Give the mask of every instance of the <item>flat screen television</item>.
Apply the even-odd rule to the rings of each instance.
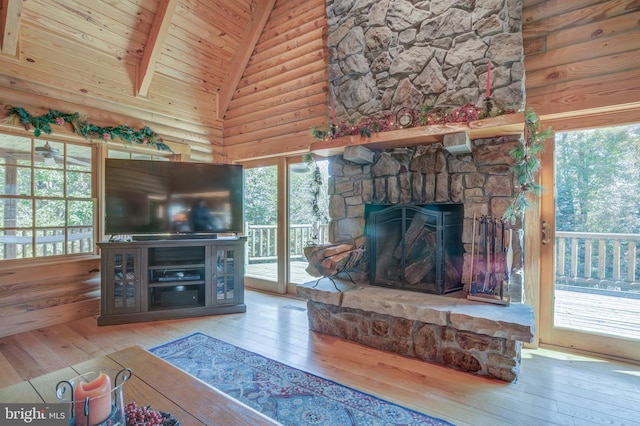
[[[242,165],[121,159],[105,159],[105,233],[115,235],[121,234],[140,235],[183,235],[241,233],[243,229],[243,169]]]

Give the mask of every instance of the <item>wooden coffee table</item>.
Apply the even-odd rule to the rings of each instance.
[[[140,406],[150,406],[155,409],[172,414],[183,426],[196,425],[279,425],[275,421],[179,369],[141,348],[135,346],[44,375],[0,390],[0,402],[9,403],[58,403],[55,391],[56,385],[59,381],[72,378],[84,373],[101,369],[121,369],[128,366],[133,372],[133,376],[123,385],[124,403],[135,401]]]

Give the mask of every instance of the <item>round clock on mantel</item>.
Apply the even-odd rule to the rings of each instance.
[[[396,118],[397,128],[406,128],[414,126],[414,114],[412,109],[408,108],[403,108],[398,111]]]

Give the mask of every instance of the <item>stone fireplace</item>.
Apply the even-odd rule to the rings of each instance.
[[[446,150],[442,143],[389,150],[371,151],[371,162],[359,164],[347,153],[330,158],[329,173],[329,211],[330,215],[329,238],[332,242],[351,242],[356,246],[366,246],[369,253],[366,261],[350,274],[357,283],[370,283],[376,271],[371,269],[371,258],[377,249],[373,248],[367,232],[367,212],[374,206],[422,206],[432,210],[452,210],[452,206],[459,206],[457,212],[450,211],[461,223],[460,231],[448,234],[447,248],[450,252],[449,266],[454,270],[443,270],[442,274],[460,275],[460,281],[468,290],[474,215],[500,218],[508,205],[514,192],[514,178],[510,169],[512,162],[509,152],[521,142],[518,136],[471,140],[471,153],[453,155]],[[512,302],[522,302],[522,246],[520,224],[512,224],[514,263],[507,290]],[[450,286],[442,291],[430,291],[438,295],[462,288],[450,282]],[[397,238],[405,234],[395,234]],[[397,245],[389,250],[397,250]]]
[[[367,248],[368,257],[349,273],[354,282],[323,279],[298,286],[298,295],[308,299],[309,324],[312,330],[479,375],[512,381],[519,375],[522,342],[531,342],[535,333],[532,307],[523,303],[521,223],[509,224],[514,261],[506,291],[512,302],[508,307],[468,301],[464,296],[469,286],[474,223],[476,217],[501,218],[516,189],[510,151],[521,143],[519,135],[469,139],[459,134],[465,142],[458,144],[430,139],[388,149],[348,145],[343,154],[329,157],[329,241]],[[521,30],[522,0],[327,0],[330,103],[337,124],[356,122],[371,116],[394,116],[404,109],[455,109],[467,104],[482,105],[489,94],[494,105],[520,110],[524,107],[524,58]],[[444,242],[444,229],[434,225],[431,233],[420,224],[438,222],[432,215],[417,212],[417,208],[445,212],[452,206],[459,206],[459,223]],[[383,231],[371,230],[372,210],[378,209]],[[400,214],[400,219],[385,216],[387,207]]]
[[[416,206],[428,207],[432,211],[442,210],[452,212],[452,206],[459,206],[460,231],[451,234],[451,238],[460,239],[458,249],[452,253],[448,267],[445,259],[443,274],[460,275],[459,280],[466,289],[445,295],[447,287],[424,294],[390,286],[389,265],[380,266],[365,258],[350,275],[357,284],[337,278],[333,284],[327,278],[297,286],[298,295],[307,299],[310,329],[403,355],[443,364],[452,368],[513,382],[519,374],[522,342],[531,342],[535,333],[532,307],[522,302],[522,247],[520,236],[513,239],[514,263],[507,290],[512,302],[510,306],[500,306],[469,301],[465,298],[468,282],[474,212],[477,216],[500,217],[510,201],[514,188],[509,151],[521,142],[517,136],[471,140],[471,153],[452,155],[441,143],[400,149],[371,151],[370,162],[357,162],[347,153],[330,158],[330,241],[345,242],[393,257],[403,236],[405,241],[415,217]],[[374,211],[381,212],[381,222],[386,223],[397,215],[387,216],[389,206],[396,206],[403,217],[409,220],[391,226],[394,238],[380,249],[368,239],[380,236],[366,231],[370,206],[377,206]],[[371,277],[379,277],[380,270],[383,278],[381,287],[372,286]],[[520,224],[511,225],[515,235],[521,235]],[[424,217],[425,222],[438,220]],[[427,239],[436,237],[422,235]]]

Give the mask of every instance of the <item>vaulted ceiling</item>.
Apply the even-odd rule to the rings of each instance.
[[[31,108],[35,114],[51,109],[87,114],[90,121],[100,125],[128,124],[133,127],[149,125],[167,141],[189,146],[192,159],[212,160],[222,151],[223,119],[253,52],[270,16],[291,12],[305,2],[282,0],[279,13],[275,7],[275,0],[0,0],[0,34],[2,48],[0,58],[0,100],[3,104]],[[314,0],[315,15],[319,15],[318,2]]]

